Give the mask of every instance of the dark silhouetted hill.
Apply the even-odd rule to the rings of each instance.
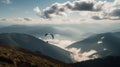
[[[113,56],[107,56],[109,57],[102,58],[91,60],[80,62],[72,64],[74,67],[120,67],[120,56],[115,56],[117,57]]]
[[[71,63],[72,61],[70,57],[70,52],[69,52],[65,50],[55,46],[47,43],[33,36],[25,34],[15,33],[2,33],[4,34],[0,34],[0,44],[3,44],[11,46],[13,48],[17,49],[17,47],[20,48],[18,47],[23,48],[29,50],[33,52],[41,53],[42,54],[53,58],[67,63]]]

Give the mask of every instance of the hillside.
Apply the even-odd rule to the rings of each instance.
[[[92,60],[85,61],[72,64],[70,65],[73,65],[75,67],[120,67],[120,57],[118,56],[107,56],[109,57],[100,58]]]
[[[55,60],[47,56],[42,55],[35,53],[32,52],[21,48],[15,49],[14,49],[9,46],[5,46],[4,44],[0,44],[0,67],[70,67],[72,66],[68,65],[67,64],[57,60]]]
[[[17,48],[18,47],[23,48],[29,50],[33,52],[38,52],[39,53],[53,58],[67,63],[72,63],[72,61],[70,57],[70,52],[69,52],[65,50],[50,44],[39,39],[33,36],[27,34],[13,33],[4,33],[0,34],[0,44],[4,44],[12,47],[13,48]]]
[[[97,34],[89,37],[81,41],[79,41],[75,43],[74,43],[66,48],[81,48],[81,52],[84,52],[92,50],[96,50],[98,54],[98,55],[104,57],[102,56],[107,56],[111,55],[116,56],[120,56],[120,51],[119,53],[120,49],[120,32],[117,32],[113,33],[107,33]]]

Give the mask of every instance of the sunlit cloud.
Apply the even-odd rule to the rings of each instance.
[[[96,54],[98,52],[94,50],[92,50],[85,52],[81,52],[81,49],[73,48],[71,48],[67,49],[66,47],[70,45],[76,41],[69,40],[65,40],[55,39],[46,39],[38,38],[43,40],[44,40],[44,41],[49,43],[55,46],[57,46],[61,48],[70,52],[71,54],[71,60],[72,58],[73,62],[77,62],[84,61],[97,58],[100,56]],[[104,51],[108,49],[104,48],[103,51],[104,49]]]
[[[38,18],[34,18],[32,17],[31,19],[29,18],[20,17],[23,19],[10,18],[6,18],[0,19],[0,22],[7,22],[23,24],[28,24],[26,23],[31,24],[73,24],[90,23],[112,23],[116,22],[119,23],[120,21],[120,8],[118,7],[119,3],[120,5],[119,0],[115,0],[114,2],[103,1],[87,0],[76,0],[72,1],[68,1],[63,3],[57,3],[59,2],[54,3],[50,6],[43,9],[40,8],[40,6],[36,6],[33,10],[37,16],[36,17],[38,16]],[[30,22],[25,22],[28,21]]]
[[[39,7],[35,7],[34,9],[34,11],[36,8],[37,12],[36,11],[35,12],[40,14],[38,15],[42,18],[47,19],[53,19],[57,17],[57,18],[62,19],[57,16],[67,16],[67,20],[68,18],[70,21],[71,17],[73,21],[74,19],[74,22],[77,18],[78,22],[82,22],[82,21],[84,22],[93,20],[92,21],[106,20],[104,21],[109,20],[119,20],[119,7],[116,6],[120,4],[119,1],[120,0],[116,0],[113,2],[103,1],[87,0],[75,0],[71,2],[69,1],[62,3],[55,3],[50,6],[46,8],[41,11],[39,11]],[[71,15],[73,16],[69,15],[74,12],[74,13],[78,12],[75,18],[76,18],[76,19],[72,18],[74,17],[74,14]]]
[[[69,45],[75,42],[76,41],[68,40],[55,39],[51,40],[53,39],[46,39],[43,41],[47,42],[48,40],[48,43],[52,44],[59,47],[64,49]]]
[[[37,13],[41,12],[40,8],[38,6],[33,9],[36,13]]]
[[[73,62],[77,62],[84,61],[97,58],[100,56],[96,54],[98,52],[94,50],[89,50],[91,51],[81,53],[81,49],[74,48],[70,48],[70,49],[67,50],[71,52],[72,52],[71,57],[73,61]]]
[[[120,4],[120,0],[115,0],[114,3],[115,5],[119,5]]]

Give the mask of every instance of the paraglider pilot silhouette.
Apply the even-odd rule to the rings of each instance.
[[[47,33],[46,32],[45,37],[48,37],[49,35],[49,40],[51,37],[52,41],[54,39],[54,35],[51,33]],[[49,42],[47,41],[46,41],[47,43]]]

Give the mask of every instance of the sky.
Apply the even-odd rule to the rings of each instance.
[[[63,2],[66,0],[0,0],[0,10],[1,8],[0,13],[1,17],[5,17],[9,18],[14,17],[34,17],[32,18],[37,17],[34,12],[33,10],[36,6],[40,6],[41,9],[43,9],[49,6],[53,3],[58,2]]]
[[[118,0],[0,0],[0,23],[3,24],[36,24],[42,24],[40,23],[47,24],[65,24],[63,23],[71,24],[71,23],[73,24],[85,22],[119,22],[120,18],[120,1]]]

